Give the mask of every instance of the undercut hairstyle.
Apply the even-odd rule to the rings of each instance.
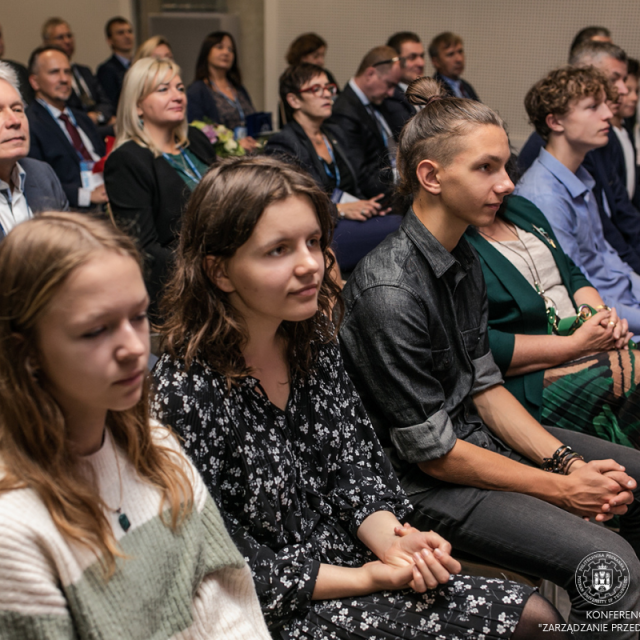
[[[28,71],[29,75],[33,75],[37,73],[37,68],[39,57],[44,53],[48,51],[56,51],[63,54],[69,60],[67,53],[60,47],[55,45],[47,45],[36,48],[31,54],[29,58],[28,65]]]
[[[593,67],[579,67],[567,66],[552,71],[534,85],[526,94],[524,103],[530,122],[534,127],[537,133],[546,141],[551,131],[546,122],[547,114],[564,115],[568,113],[575,101],[588,97],[600,98],[612,100],[617,99],[617,93],[611,87],[603,73]]]
[[[573,66],[580,66],[582,67],[595,65],[599,61],[606,57],[611,57],[621,62],[627,63],[627,55],[622,48],[612,43],[588,40],[572,50],[568,63]]]
[[[106,23],[105,28],[105,34],[108,39],[111,38],[111,31],[112,27],[118,24],[131,24],[129,20],[121,16],[117,16],[112,18]]]
[[[280,77],[279,82],[279,94],[288,122],[293,117],[294,111],[287,99],[287,95],[292,93],[298,95],[301,88],[312,79],[321,75],[326,75],[326,71],[321,67],[317,65],[309,63],[300,63],[302,64],[287,68]]]
[[[95,477],[87,479],[86,466],[74,451],[62,410],[48,389],[44,373],[39,364],[40,359],[38,330],[43,317],[68,279],[76,270],[105,252],[131,257],[140,266],[140,256],[131,239],[111,225],[84,214],[66,213],[43,213],[16,226],[0,244],[0,429],[0,456],[3,472],[0,476],[0,496],[10,491],[27,488],[37,493],[63,537],[92,550],[99,559],[107,578],[114,574],[116,557],[123,557],[106,515],[110,510],[100,496]],[[170,527],[174,532],[191,510],[193,502],[192,485],[178,454],[154,439],[151,432],[148,409],[149,381],[146,377],[141,398],[135,406],[123,411],[107,411],[106,423],[116,444],[122,449],[138,474],[162,493],[161,515],[166,504],[170,506]]]
[[[445,49],[463,43],[462,37],[452,32],[443,32],[434,37],[429,45],[428,50],[429,55],[432,59],[438,57],[441,49]]]
[[[586,42],[591,41],[594,36],[603,36],[611,39],[611,33],[606,27],[598,26],[590,26],[584,28],[577,33],[572,42],[570,48],[570,55],[577,47]]]
[[[627,62],[628,64],[628,75],[634,76],[636,79],[640,79],[640,62],[636,59],[632,58],[628,58]]]
[[[59,17],[52,17],[44,22],[41,30],[41,34],[43,42],[46,42],[49,38],[49,32],[53,29],[61,25],[65,25],[69,26],[69,23],[65,20]]]
[[[354,77],[361,77],[369,67],[374,67],[380,70],[381,72],[388,71],[392,64],[393,64],[392,59],[398,56],[397,51],[391,47],[384,45],[386,46],[378,46],[372,49],[364,56]]]
[[[277,332],[287,343],[287,358],[293,369],[305,376],[311,370],[318,354],[320,344],[332,341],[338,331],[329,319],[333,317],[337,325],[342,316],[343,308],[339,290],[330,273],[336,259],[330,249],[333,232],[332,205],[328,197],[308,174],[272,157],[258,156],[224,159],[208,172],[195,189],[189,201],[182,225],[174,272],[161,303],[162,314],[165,319],[163,330],[163,347],[171,356],[184,358],[186,372],[194,360],[204,363],[225,377],[230,388],[252,374],[241,353],[249,337],[243,317],[233,306],[227,293],[218,288],[212,277],[216,269],[234,256],[237,250],[248,241],[266,208],[293,196],[307,198],[315,212],[321,229],[320,244],[324,258],[325,270],[318,294],[318,310],[312,318],[298,322],[283,321]],[[205,261],[207,255],[215,258],[217,264],[208,270]]]
[[[230,82],[237,88],[242,87],[242,78],[238,63],[238,56],[236,42],[231,33],[224,31],[217,31],[209,34],[202,43],[196,63],[195,72],[195,79],[209,83],[209,76],[208,57],[212,48],[223,41],[224,37],[228,37],[231,41],[234,53],[233,62],[226,75]]]
[[[172,48],[168,40],[163,35],[156,35],[148,39],[139,46],[132,61],[132,65],[140,59],[151,57],[153,52],[158,46],[163,45],[167,46],[171,52]]]
[[[180,68],[173,60],[166,58],[159,59],[151,57],[145,57],[132,64],[125,76],[116,114],[116,127],[117,133],[115,148],[119,147],[128,141],[133,140],[138,144],[151,150],[155,157],[161,156],[162,152],[156,145],[153,139],[144,128],[144,123],[137,111],[139,103],[156,90],[161,83],[169,83],[174,77],[182,75]],[[189,145],[188,136],[188,124],[186,115],[182,122],[176,124],[173,133],[175,141],[181,148],[185,148]]]
[[[435,79],[424,77],[411,82],[405,94],[411,104],[423,107],[420,111],[407,122],[400,135],[397,154],[397,167],[399,174],[397,191],[402,200],[402,206],[408,206],[420,187],[416,173],[419,163],[427,158],[433,160],[444,166],[450,165],[464,146],[465,137],[477,127],[483,125],[493,125],[506,131],[505,123],[497,113],[482,103],[468,99],[453,97],[444,97],[444,90]]]
[[[400,54],[402,45],[406,42],[421,43],[420,37],[416,33],[407,31],[404,31],[393,34],[387,41],[386,45],[396,50],[397,53]]]
[[[294,66],[298,65],[302,62],[302,58],[317,51],[323,47],[327,48],[327,43],[322,37],[315,33],[311,32],[299,35],[291,44],[284,58],[290,66]]]
[[[20,89],[20,86],[17,74],[12,66],[5,62],[0,60],[0,80],[4,80],[6,82],[15,89],[20,96],[21,100],[24,102]]]

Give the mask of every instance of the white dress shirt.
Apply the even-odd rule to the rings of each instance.
[[[391,128],[382,114],[371,102],[356,83],[354,78],[349,79],[349,85],[370,114],[377,119],[383,131],[383,136],[385,145],[389,151],[389,159],[394,171],[394,176],[396,175],[395,168],[396,156],[395,152],[397,147]]]
[[[92,143],[84,131],[78,125],[72,112],[67,107],[62,111],[43,100],[38,98],[38,102],[47,109],[61,129],[73,147],[73,142],[65,125],[59,116],[63,113],[67,115],[75,126],[82,141],[92,158],[94,162],[100,160],[100,155],[96,153]],[[92,204],[90,200],[92,189],[80,187],[78,190],[78,207],[88,207]]]
[[[13,191],[8,184],[0,179],[0,224],[5,234],[0,233],[0,237],[6,234],[15,226],[19,223],[32,217],[32,213],[28,205],[24,192],[24,185],[26,177],[26,172],[17,162],[11,173],[10,181],[13,185]]]
[[[619,140],[622,148],[625,162],[626,172],[626,185],[628,193],[630,199],[632,199],[635,193],[636,177],[636,167],[634,150],[627,130],[622,127],[618,127],[614,126],[613,129]]]

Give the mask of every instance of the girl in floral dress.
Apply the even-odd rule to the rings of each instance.
[[[535,638],[540,622],[562,622],[555,609],[528,587],[504,580],[457,576],[461,565],[450,556],[451,545],[433,532],[422,532],[401,523],[410,508],[341,362],[331,317],[339,318],[341,309],[337,289],[329,274],[332,262],[330,202],[309,177],[270,157],[227,160],[207,174],[192,196],[184,221],[176,269],[165,298],[164,354],[154,370],[156,389],[153,413],[177,429],[221,511],[235,543],[249,562],[262,608],[274,638]],[[565,637],[547,633],[544,638]]]

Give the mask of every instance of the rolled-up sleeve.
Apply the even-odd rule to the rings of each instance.
[[[453,448],[456,438],[450,418],[446,411],[442,409],[433,414],[425,422],[407,427],[393,428],[390,433],[391,439],[401,457],[412,463],[416,463],[441,457]]]
[[[341,329],[340,341],[346,368],[363,400],[378,435],[385,446],[393,444],[400,459],[412,462],[421,462],[441,457],[450,451],[457,439],[452,424],[444,408],[445,393],[437,377],[438,369],[450,365],[446,357],[432,351],[428,322],[428,312],[419,297],[406,289],[389,285],[379,285],[365,290],[352,304]]]
[[[474,382],[470,393],[472,396],[498,384],[503,384],[503,380],[501,372],[494,359],[490,346],[488,323],[489,313],[489,304],[484,277],[482,277],[481,284],[481,297],[482,303],[480,320],[477,343],[469,354],[471,359],[474,370]]]
[[[471,391],[472,396],[498,384],[503,384],[503,379],[500,370],[495,362],[490,350],[486,354],[472,361],[475,372],[475,377],[473,387]]]

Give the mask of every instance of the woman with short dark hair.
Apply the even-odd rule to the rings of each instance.
[[[265,148],[265,153],[294,163],[308,171],[322,190],[329,195],[338,213],[333,245],[341,270],[348,272],[352,270],[360,259],[376,246],[391,232],[398,228],[401,218],[394,215],[387,216],[388,208],[380,203],[383,193],[369,200],[364,197],[357,182],[356,174],[342,131],[338,126],[326,123],[332,112],[333,99],[337,91],[336,85],[330,82],[325,70],[315,64],[303,63],[285,70],[280,79],[280,97],[288,116],[288,124],[270,138]]]

